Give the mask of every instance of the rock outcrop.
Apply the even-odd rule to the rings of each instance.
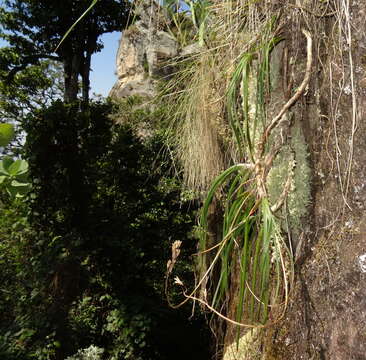
[[[135,12],[139,19],[132,25],[128,29],[123,32],[116,58],[118,79],[110,92],[109,96],[113,98],[123,98],[135,95],[150,98],[156,94],[156,87],[158,80],[167,76],[172,73],[172,67],[167,65],[170,60],[178,56],[187,56],[196,52],[199,48],[198,44],[193,44],[181,49],[178,42],[171,34],[164,30],[169,26],[169,20],[163,8],[155,2],[150,0],[146,0],[140,2]]]
[[[178,55],[178,42],[169,33],[162,30],[167,22],[166,18],[161,7],[157,3],[149,1],[141,2],[136,12],[139,18],[130,28],[123,32],[116,58],[118,79],[110,93],[110,97],[123,98],[134,95],[138,95],[144,97],[154,97],[157,79],[162,77],[168,75],[170,69],[166,66],[167,60],[174,58]]]

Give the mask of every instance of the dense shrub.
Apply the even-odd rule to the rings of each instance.
[[[127,125],[114,126],[109,119],[112,105],[105,103],[91,104],[88,110],[81,112],[77,107],[56,102],[51,106],[30,115],[24,127],[28,133],[24,156],[28,159],[32,186],[26,202],[20,202],[21,213],[11,215],[18,218],[15,223],[10,217],[2,230],[4,236],[1,245],[5,250],[0,264],[5,290],[17,295],[11,299],[1,292],[0,304],[4,319],[0,334],[1,359],[63,359],[93,345],[104,349],[103,358],[114,359],[178,359],[190,357],[190,351],[201,358],[205,357],[202,332],[198,318],[188,321],[189,309],[178,312],[168,309],[163,293],[164,275],[172,241],[180,239],[184,242],[183,255],[186,259],[194,250],[194,242],[188,237],[194,221],[194,207],[180,200],[180,184],[171,172],[171,165],[163,155],[163,141],[159,136],[151,135],[147,141],[140,140]],[[13,205],[7,208],[3,206],[0,221],[5,222],[6,211],[15,211]],[[189,280],[189,266],[186,264],[186,276]],[[16,223],[20,231],[13,230]]]

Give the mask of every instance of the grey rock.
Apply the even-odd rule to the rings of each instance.
[[[157,78],[168,75],[171,70],[166,64],[168,60],[178,55],[178,42],[168,33],[160,30],[166,23],[166,16],[161,6],[154,1],[146,0],[140,2],[136,10],[139,20],[123,32],[116,58],[118,79],[110,92],[109,96],[113,97],[122,98],[134,95],[151,98],[156,94],[156,88]]]
[[[167,25],[169,20],[164,10],[157,2],[149,0],[143,0],[139,2],[135,11],[140,19],[123,32],[116,58],[118,80],[111,90],[109,96],[113,98],[123,98],[135,95],[148,98],[153,98],[156,94],[156,86],[159,79],[170,76],[174,70],[171,60],[175,58],[179,58],[199,54],[201,48],[197,42],[180,49],[177,40],[169,33],[163,30]]]

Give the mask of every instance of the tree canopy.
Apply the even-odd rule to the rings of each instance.
[[[96,4],[57,49],[57,46],[64,35],[90,4],[90,0],[47,1],[21,0],[5,0],[0,10],[1,37],[7,41],[10,47],[17,55],[11,56],[3,50],[0,56],[0,71],[7,72],[3,79],[10,83],[14,78],[15,74],[26,69],[29,65],[39,65],[42,60],[47,59],[63,62],[65,86],[64,93],[64,99],[67,103],[77,99],[79,88],[79,75],[82,80],[82,99],[87,103],[89,99],[89,80],[91,61],[91,55],[104,48],[99,36],[105,33],[122,30],[129,20],[130,5],[128,1],[122,0],[105,0]]]

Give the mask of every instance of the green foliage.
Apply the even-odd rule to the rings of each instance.
[[[80,350],[74,355],[70,357],[66,358],[66,360],[101,360],[101,357],[104,351],[104,350],[95,346],[92,345],[88,347],[88,348]]]
[[[160,134],[162,140],[164,141],[164,135],[168,132],[169,126],[167,114],[171,110],[169,105],[163,103],[158,100],[152,105],[150,101],[146,102],[146,99],[138,96],[131,96],[125,99],[115,100],[116,109],[112,116],[113,120],[118,123],[126,125],[127,124],[137,132],[148,138],[155,134],[155,135]]]
[[[24,196],[29,190],[29,184],[27,180],[28,167],[28,163],[24,160],[19,159],[15,160],[9,156],[5,156],[0,162],[0,185],[4,188],[12,198]],[[0,146],[4,147],[8,145],[13,139],[15,135],[14,128],[13,124],[0,124]]]
[[[0,146],[3,147],[7,146],[13,139],[15,134],[14,132],[14,128],[12,124],[0,124]]]
[[[1,325],[0,336],[8,341],[3,358],[10,359],[13,353],[21,359],[42,359],[65,358],[93,344],[105,350],[105,356],[111,358],[152,359],[187,358],[186,341],[192,342],[192,346],[204,359],[206,350],[201,349],[202,338],[198,333],[199,321],[187,324],[188,312],[176,313],[168,309],[163,298],[163,280],[171,243],[177,238],[185,242],[183,259],[194,251],[195,244],[187,236],[194,222],[194,209],[187,203],[181,203],[179,183],[171,177],[171,164],[165,159],[161,168],[154,165],[162,159],[163,140],[160,135],[154,135],[142,142],[128,125],[114,126],[109,118],[112,105],[104,103],[91,104],[89,112],[80,112],[77,107],[57,102],[51,106],[29,115],[25,127],[28,133],[25,153],[28,160],[32,188],[25,203],[16,202],[22,211],[18,214],[12,204],[0,214],[3,236],[0,266],[5,292],[0,293]],[[190,269],[184,269],[188,280]],[[179,355],[174,355],[179,348]]]
[[[16,50],[9,47],[0,48],[0,58],[3,63],[0,67],[0,114],[3,120],[10,121],[18,124],[21,123],[26,114],[35,109],[44,106],[57,99],[62,98],[64,89],[63,82],[63,74],[60,65],[55,62],[47,60],[41,61],[36,65],[29,66],[15,75],[10,82],[7,78],[11,70],[8,66],[11,61],[18,63],[18,58],[13,59],[8,57],[17,54]]]
[[[204,43],[206,32],[207,24],[209,16],[209,9],[211,5],[212,7],[212,2],[208,0],[200,0],[196,1],[188,0],[186,2],[189,6],[192,20],[195,27],[197,31],[198,35],[199,44],[202,46]]]
[[[287,296],[287,271],[283,264],[291,258],[279,228],[275,217],[272,213],[267,198],[257,199],[255,184],[249,185],[253,174],[241,163],[228,169],[215,180],[208,194],[202,210],[201,221],[202,232],[200,239],[200,249],[211,251],[215,249],[215,254],[206,269],[207,251],[202,251],[200,267],[204,274],[198,285],[202,284],[204,279],[212,274],[218,266],[219,279],[213,286],[211,308],[220,309],[228,297],[230,280],[234,270],[239,272],[240,279],[238,288],[236,292],[238,301],[235,320],[238,326],[244,321],[254,325],[265,324],[268,319],[268,308],[271,303],[279,305],[283,296]],[[224,187],[228,189],[224,204],[225,209],[221,241],[213,247],[207,243],[208,231],[209,208],[218,190]]]
[[[263,39],[256,43],[241,55],[233,73],[227,91],[227,101],[228,119],[234,134],[234,138],[240,158],[244,158],[249,157],[250,161],[255,161],[256,153],[259,140],[266,125],[265,99],[270,93],[270,70],[269,66],[270,58],[270,54],[273,49],[281,40],[281,39],[272,35],[271,32],[275,23],[275,19],[271,19],[264,30]],[[238,107],[238,100],[241,96],[242,104],[242,108]],[[262,60],[258,62],[253,60],[258,56]],[[253,84],[253,78],[255,79]]]
[[[151,344],[149,344],[149,334],[152,330],[152,319],[145,314],[137,314],[132,316],[126,312],[126,309],[120,308],[121,309],[116,309],[110,312],[107,318],[107,324],[105,330],[115,337],[115,341],[116,345],[111,355],[111,359],[118,359],[122,358],[127,360],[130,359],[143,360],[149,352],[149,358],[159,357],[159,353],[151,349]]]
[[[28,224],[26,216],[28,209],[25,203],[16,199],[11,201],[3,188],[0,192],[1,205],[0,210],[0,280],[1,284],[0,289],[0,320],[1,324],[0,339],[0,357],[7,360],[23,358],[24,348],[31,343],[34,330],[29,324],[24,312],[20,314],[29,304],[31,290],[28,285],[28,281],[32,276],[28,271],[26,264],[30,262],[28,247],[21,234],[28,228]]]
[[[211,5],[211,1],[205,0],[194,0],[196,1],[188,0],[184,1],[178,0],[163,0],[162,4],[167,13],[170,24],[167,29],[176,39],[181,46],[185,46],[198,40],[201,45],[203,45],[209,10],[208,10]]]
[[[24,196],[30,189],[30,185],[27,178],[28,168],[28,163],[24,160],[15,160],[10,157],[4,157],[0,162],[0,185],[4,187],[8,193],[12,198]]]
[[[292,254],[282,235],[280,226],[273,209],[277,203],[271,203],[267,191],[267,174],[272,164],[268,159],[275,156],[275,151],[264,135],[269,123],[267,117],[266,100],[270,95],[270,52],[280,40],[272,34],[276,20],[272,17],[266,25],[260,38],[241,54],[231,76],[226,95],[227,112],[239,158],[246,162],[233,165],[216,177],[208,191],[201,213],[200,254],[200,278],[190,297],[197,298],[196,292],[207,293],[209,289],[210,296],[206,299],[199,299],[211,310],[227,320],[225,316],[230,310],[227,299],[235,297],[235,317],[228,320],[233,324],[244,327],[259,327],[266,326],[269,319],[269,313],[271,309],[273,322],[282,317],[288,303],[289,285],[293,275]],[[212,227],[210,210],[215,202],[223,208],[222,229],[217,243],[212,244],[210,231]],[[279,191],[282,197],[292,172],[293,162],[287,163],[287,177]],[[237,286],[232,284],[233,276],[239,279]],[[237,334],[239,341],[240,329]]]
[[[57,46],[62,38],[78,20],[90,4],[90,0],[68,0],[61,3],[46,1],[5,0],[0,10],[1,37],[9,43],[9,51],[5,54],[0,52],[0,71],[6,71],[6,81],[11,82],[17,73],[25,71],[28,66],[39,66],[42,60],[51,60],[63,62],[65,75],[65,100],[69,102],[76,101],[79,88],[79,74],[82,78],[83,98],[84,102],[88,103],[89,79],[92,54],[98,52],[103,48],[103,44],[98,40],[101,34],[120,30],[128,23],[130,2],[122,0],[104,0],[102,4],[97,2],[82,20],[83,26],[77,26],[77,31],[71,31],[58,48]]]

